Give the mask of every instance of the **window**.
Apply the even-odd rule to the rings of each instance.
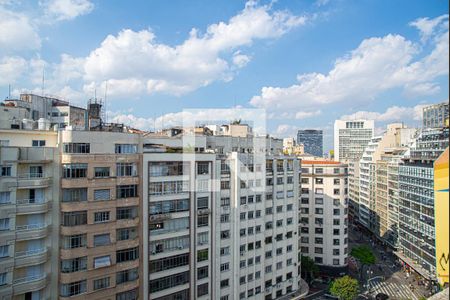
[[[333,191],[334,195],[340,195],[340,189],[334,189],[334,193]]]
[[[138,272],[138,268],[133,268],[135,269],[131,269],[117,272],[116,275],[116,283],[119,284],[127,282],[136,280],[139,277]]]
[[[315,198],[315,204],[318,205],[323,205],[323,198]]]
[[[189,209],[189,199],[178,199],[174,200],[169,200],[152,202],[151,201],[149,205],[150,215],[162,214],[167,213],[175,212],[188,211]]]
[[[309,248],[307,247],[301,247],[301,253],[309,253]]]
[[[69,297],[81,294],[86,292],[87,288],[86,280],[81,280],[83,281],[79,281],[67,284],[63,284],[62,283],[60,292],[62,297]]]
[[[306,178],[302,177],[301,180],[301,184],[308,184],[309,182],[309,178]]]
[[[152,261],[150,261],[150,270],[152,270],[152,272],[158,272],[187,265],[189,264],[189,254],[187,253],[185,254],[177,255],[168,257],[164,257],[164,258]]]
[[[323,213],[323,208],[315,208],[315,214],[317,214],[322,215]]]
[[[108,211],[103,211],[101,212],[95,212],[94,215],[94,223],[99,223],[106,222],[110,220],[110,212]]]
[[[221,231],[221,237],[222,241],[224,239],[229,239],[230,237],[230,231],[228,230],[223,230],[225,231]]]
[[[87,257],[78,257],[80,258],[75,258],[71,259],[61,260],[61,272],[64,273],[70,273],[85,270],[87,269]]]
[[[220,250],[220,256],[226,256],[230,254],[230,247],[222,247]]]
[[[333,199],[333,203],[335,206],[339,206],[340,204],[340,200],[338,199]]]
[[[281,262],[277,262],[276,265],[276,269],[279,270],[283,268],[283,263]]]
[[[96,290],[104,289],[109,287],[110,285],[110,277],[104,277],[106,278],[102,278],[94,280],[93,281],[93,289]]]
[[[209,277],[208,276],[208,266],[203,266],[205,267],[201,267],[197,269],[197,279],[199,280],[205,278]]]
[[[110,189],[101,189],[97,190],[94,190],[94,200],[97,201],[107,201],[111,199],[110,193]]]
[[[5,273],[0,273],[0,286],[7,284],[6,280],[7,278],[7,272],[3,272]]]
[[[226,197],[227,198],[221,198],[221,207],[231,206],[230,205],[230,198]]]
[[[315,247],[315,253],[318,254],[323,254],[323,248],[317,247]]]
[[[197,253],[197,261],[199,262],[203,261],[208,260],[209,253],[208,249],[201,249],[203,250],[198,250]]]
[[[333,229],[333,235],[339,235],[340,234],[340,230],[338,229]]]
[[[110,234],[108,233],[104,234],[94,235],[94,246],[100,246],[109,245],[111,242],[110,238]]]
[[[333,245],[339,245],[340,244],[340,240],[338,239],[333,239]]]
[[[87,188],[71,188],[69,189],[63,189],[62,192],[62,202],[78,202],[87,201]]]
[[[135,289],[131,290],[123,292],[116,294],[116,300],[137,300],[138,298],[138,289]]]
[[[340,215],[340,209],[333,209],[333,215]]]
[[[110,175],[110,168],[108,167],[94,167],[94,177],[97,178],[102,178],[109,177]]]
[[[138,210],[136,206],[131,206],[133,207],[117,207],[116,210],[116,218],[117,220],[132,219],[136,218],[138,215]]]
[[[137,176],[137,167],[136,163],[117,163],[116,166],[116,176],[120,177],[131,176]]]
[[[135,248],[120,250],[116,251],[116,262],[118,263],[135,260],[139,258],[139,252],[138,247],[135,247]]]
[[[229,279],[223,279],[225,280],[221,280],[220,285],[221,288],[224,288],[229,286]]]
[[[63,152],[66,153],[74,153],[81,154],[90,153],[90,144],[88,143],[64,143],[63,146]]]
[[[94,258],[94,267],[95,269],[103,267],[110,266],[111,264],[111,260],[109,255],[105,256],[103,256]]]
[[[46,141],[44,140],[32,140],[32,147],[45,147],[46,143]]]
[[[316,188],[315,190],[315,194],[323,195],[321,194],[323,194],[323,188]]]
[[[150,292],[152,293],[180,285],[182,285],[189,282],[189,271],[184,272],[175,274],[152,280],[151,280],[149,285],[150,287]]]
[[[115,144],[115,153],[122,154],[130,154],[137,153],[137,145],[135,144]]]
[[[339,185],[340,183],[340,179],[338,178],[333,180],[334,185]]]
[[[116,238],[118,241],[134,239],[137,237],[137,229],[134,227],[130,227],[132,228],[123,228],[117,229]]]
[[[333,172],[334,170],[334,174],[339,174],[340,170],[339,168],[334,168]]]
[[[188,168],[188,165],[182,162],[151,162],[149,166],[149,175],[153,177],[168,176],[174,176],[183,175],[183,169]]]
[[[87,224],[87,212],[85,211],[77,211],[73,212],[63,212],[62,219],[62,225],[65,226],[74,226],[83,225]]]
[[[315,244],[323,244],[323,238],[321,237],[315,237]]]
[[[70,249],[82,247],[86,247],[86,234],[77,234],[79,235],[63,236],[62,235],[61,244],[63,245],[61,245],[63,249]]]
[[[207,215],[199,215],[197,218],[197,227],[201,227],[208,226],[209,224],[209,216]]]
[[[323,228],[315,228],[315,233],[318,234],[323,234]]]
[[[137,185],[120,185],[118,186],[117,187],[116,196],[118,199],[123,198],[137,197],[138,195],[137,189]]]
[[[340,220],[338,219],[333,219],[333,225],[340,225]]]
[[[323,168],[316,168],[315,171],[316,174],[323,174]]]
[[[301,239],[301,243],[309,243],[309,237],[302,236]]]
[[[7,204],[11,203],[10,196],[10,192],[8,191],[6,192],[0,192],[0,204]]]
[[[315,257],[314,259],[315,263],[322,264],[323,262],[323,258],[321,257]]]
[[[197,296],[203,296],[208,294],[208,285],[209,287],[208,283],[203,283],[205,284],[202,284],[198,286],[197,287]]]
[[[340,254],[340,250],[338,249],[333,249],[333,255],[339,255]]]
[[[87,170],[88,164],[63,164],[63,178],[69,179],[72,178],[86,178],[87,176]]]
[[[12,168],[11,166],[0,166],[1,170],[0,168],[0,176],[4,177],[8,177],[11,176],[11,172]]]
[[[209,174],[209,162],[198,162],[197,165],[197,174],[200,175],[204,175]]]
[[[209,198],[207,197],[199,197],[197,200],[197,208],[200,209],[206,209],[210,206],[208,206]]]
[[[4,245],[0,246],[0,258],[8,257],[9,255],[9,245]]]
[[[318,184],[323,184],[323,178],[315,178],[315,183]]]
[[[309,192],[309,188],[301,188],[301,193],[304,194],[308,194]]]

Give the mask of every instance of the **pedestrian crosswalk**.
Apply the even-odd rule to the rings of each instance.
[[[379,293],[383,293],[391,297],[389,299],[407,300],[409,299],[414,300],[418,300],[420,297],[409,288],[408,286],[391,282],[371,282],[370,285],[370,290],[372,295],[375,295]]]

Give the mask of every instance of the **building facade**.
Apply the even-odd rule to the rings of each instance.
[[[423,112],[423,128],[437,128],[448,127],[449,113],[449,102],[445,102],[441,103],[424,107]]]
[[[336,120],[334,126],[334,160],[343,162],[354,161],[358,161],[361,157],[366,147],[373,136],[374,132],[374,120],[358,120],[350,121]]]
[[[311,155],[319,157],[323,157],[324,154],[323,149],[323,132],[324,131],[320,130],[306,129],[308,130],[299,130],[297,134],[297,143],[299,144],[303,144],[304,146],[304,152]]]
[[[347,188],[348,180],[348,169],[347,165],[338,162],[321,160],[317,158],[316,160],[302,160],[301,171],[302,174],[301,181],[300,214],[299,226],[301,255],[307,256],[314,260],[319,267],[326,271],[335,273],[336,275],[344,271],[348,264],[347,260],[348,256],[348,192]]]

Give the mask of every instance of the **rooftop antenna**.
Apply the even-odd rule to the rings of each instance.
[[[11,99],[11,86],[9,83],[8,88],[8,99]]]
[[[108,82],[106,79],[105,84],[105,89],[104,100],[103,107],[104,107],[103,109],[105,113],[105,124],[107,121],[107,113],[106,106],[107,92]]]
[[[42,81],[41,94],[42,98],[44,96],[45,82],[45,69],[43,66],[42,75]]]

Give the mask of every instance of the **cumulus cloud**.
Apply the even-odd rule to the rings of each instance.
[[[245,66],[250,60],[250,56],[243,54],[240,47],[249,46],[257,40],[272,39],[280,37],[293,28],[305,24],[306,17],[294,15],[287,11],[274,11],[268,6],[258,6],[254,1],[248,1],[243,10],[225,22],[216,23],[208,26],[205,33],[200,33],[198,29],[192,29],[187,39],[179,45],[172,46],[157,42],[155,35],[150,29],[136,31],[129,29],[124,29],[116,35],[109,35],[97,49],[93,50],[86,59],[84,77],[86,81],[118,80],[127,80],[131,79],[140,81],[140,85],[145,86],[148,93],[163,92],[177,95],[184,94],[217,81],[228,81],[232,79],[234,70]]]
[[[10,11],[0,7],[0,54],[6,54],[14,52],[15,53],[27,50],[35,50],[41,48],[41,40],[37,32],[37,28],[32,23],[30,19],[27,15]]]
[[[389,34],[383,37],[376,37],[363,40],[359,46],[347,55],[336,60],[334,66],[327,74],[317,73],[299,74],[297,78],[298,83],[288,87],[263,87],[260,94],[251,98],[250,104],[256,107],[268,108],[279,111],[290,111],[294,109],[299,109],[324,106],[328,104],[349,101],[353,103],[373,100],[379,94],[392,88],[403,88],[405,93],[411,95],[421,93],[429,95],[438,91],[438,87],[433,81],[440,76],[448,74],[449,52],[448,22],[447,21],[445,32],[440,31],[433,34],[434,49],[429,53],[422,53],[419,46],[399,35]]]
[[[14,84],[19,77],[26,71],[27,65],[27,61],[20,57],[3,57],[0,61],[0,85]]]
[[[449,15],[447,14],[446,14],[441,16],[431,19],[427,17],[423,18],[419,18],[414,21],[409,23],[409,25],[417,28],[420,32],[422,42],[424,42],[428,40],[432,35],[436,27],[440,25],[445,21],[448,22]]]
[[[60,21],[66,20],[70,20],[74,19],[79,16],[88,14],[94,9],[94,5],[91,1],[87,0],[49,0],[42,3],[46,14],[49,19]]]
[[[321,110],[318,110],[314,111],[300,111],[295,114],[295,118],[298,119],[303,119],[310,118],[316,116],[321,115]]]
[[[341,117],[341,120],[347,120],[366,119],[373,120],[377,122],[381,122],[410,121],[418,121],[422,120],[423,114],[422,116],[423,109],[427,104],[422,104],[412,107],[405,107],[395,106],[389,107],[385,112],[379,113],[381,112],[359,111],[349,115],[345,115]]]

